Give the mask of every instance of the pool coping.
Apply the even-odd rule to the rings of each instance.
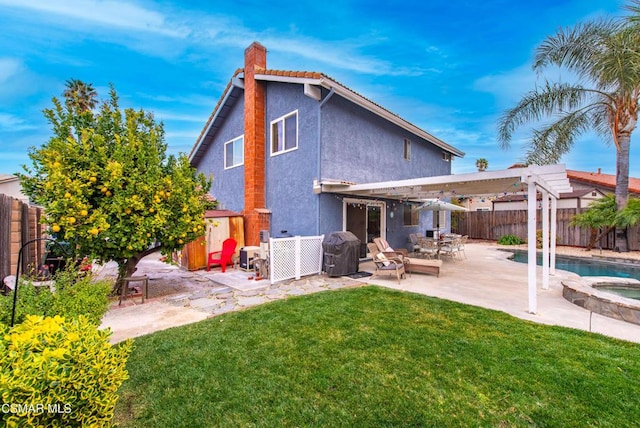
[[[640,281],[635,279],[603,276],[594,276],[590,277],[579,277],[575,279],[570,279],[562,280],[563,290],[563,297],[570,302],[593,312],[612,318],[640,325],[640,301],[597,289],[593,287],[593,284],[603,283],[612,284],[637,284],[640,288]]]

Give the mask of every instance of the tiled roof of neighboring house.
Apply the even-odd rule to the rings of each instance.
[[[342,96],[370,110],[375,109],[374,113],[396,122],[439,147],[448,151],[457,156],[464,156],[464,152],[448,144],[376,103],[340,83],[334,79],[322,73],[305,71],[293,71],[270,69],[256,70],[256,79],[260,80],[290,82],[303,84],[308,83],[334,89]],[[208,119],[189,155],[189,159],[194,160],[202,149],[203,140],[233,91],[234,87],[243,88],[238,79],[243,79],[244,69],[238,68],[227,85],[214,109]]]
[[[572,170],[566,169],[567,176],[570,180],[574,180],[592,184],[614,190],[616,185],[616,176],[612,174],[602,174],[599,169],[598,172],[589,172]],[[632,193],[640,194],[640,179],[629,177],[629,191]]]
[[[564,199],[579,198],[584,196],[594,191],[598,190],[594,188],[595,189],[588,189],[576,190],[571,192],[559,193],[560,199]],[[519,202],[527,200],[524,194],[515,194],[513,195],[506,195],[495,199],[493,202]],[[537,195],[537,199],[541,200],[542,195],[538,193]]]

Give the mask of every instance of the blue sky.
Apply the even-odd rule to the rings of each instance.
[[[530,65],[535,48],[556,29],[601,16],[615,17],[625,14],[622,0],[541,0],[521,3],[510,0],[322,1],[301,0],[294,3],[277,0],[268,3],[249,0],[213,1],[0,0],[0,174],[21,171],[21,164],[29,163],[27,148],[45,143],[52,134],[41,110],[51,106],[51,97],[60,97],[66,80],[73,78],[92,83],[102,97],[106,97],[109,83],[114,83],[123,107],[144,108],[165,124],[166,138],[171,153],[189,152],[235,69],[242,67],[244,49],[256,40],[268,49],[267,67],[277,69],[322,72],[466,153],[464,158],[453,161],[453,173],[474,172],[476,158],[488,158],[490,170],[506,168],[522,159],[527,133],[518,133],[510,151],[501,150],[496,141],[497,118],[513,105],[537,83]],[[615,173],[615,149],[596,137],[584,137],[562,161],[570,169]],[[634,159],[637,134],[632,140],[630,175],[640,178],[640,166]]]

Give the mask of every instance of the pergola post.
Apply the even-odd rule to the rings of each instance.
[[[541,190],[542,196],[541,210],[542,212],[542,290],[549,290],[549,192],[544,189]]]
[[[553,197],[551,199],[551,212],[550,227],[551,225],[550,234],[550,274],[555,275],[556,262],[557,226],[557,198]]]
[[[537,193],[535,180],[529,176],[528,183],[527,208],[528,214],[528,287],[528,312],[532,314],[537,314],[537,282],[536,271],[537,267],[536,258],[536,223],[537,225],[536,211]]]

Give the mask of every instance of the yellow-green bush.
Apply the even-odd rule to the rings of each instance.
[[[21,323],[27,315],[53,316],[57,315],[67,318],[74,318],[80,315],[84,315],[94,324],[99,325],[108,308],[109,302],[109,294],[113,286],[107,281],[95,281],[88,275],[80,275],[74,266],[60,271],[53,277],[56,292],[51,292],[48,287],[37,287],[27,278],[21,277],[15,316],[15,324]],[[10,325],[13,302],[13,292],[5,296],[0,296],[0,322]]]
[[[100,330],[83,316],[67,320],[59,316],[47,317],[28,315],[23,323],[12,328],[0,323],[0,393],[2,400],[0,415],[5,426],[31,426],[62,427],[85,426],[110,426],[117,399],[117,390],[128,376],[125,366],[133,345],[130,340],[114,346],[109,343],[110,331]]]

